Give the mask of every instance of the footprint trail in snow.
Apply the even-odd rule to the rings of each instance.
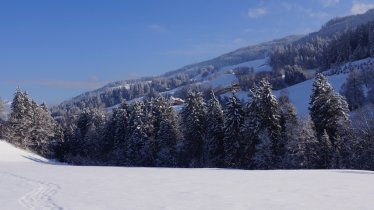
[[[60,189],[61,188],[57,185],[52,183],[47,183],[35,180],[9,173],[5,172],[0,172],[1,173],[15,177],[19,179],[25,180],[31,184],[36,186],[36,188],[22,196],[22,197],[18,199],[18,201],[21,205],[27,209],[36,210],[62,210],[63,208],[57,204],[56,204],[52,198]]]

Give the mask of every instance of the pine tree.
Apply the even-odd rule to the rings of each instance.
[[[60,144],[63,140],[62,134],[58,126],[52,117],[45,103],[43,103],[39,106],[34,106],[35,110],[34,109],[33,121],[31,129],[30,138],[30,143],[27,147],[33,150],[37,153],[45,157],[53,158],[55,150],[58,144]]]
[[[289,99],[287,95],[281,95],[278,99],[279,103],[280,113],[281,137],[280,140],[283,144],[284,149],[283,150],[284,154],[280,157],[279,158],[280,160],[279,167],[287,167],[289,160],[287,160],[289,155],[290,154],[286,154],[290,150],[286,147],[289,147],[291,141],[293,141],[295,137],[295,133],[297,133],[298,125],[296,109],[292,104]]]
[[[158,157],[158,153],[160,149],[160,139],[158,135],[163,135],[163,131],[162,133],[160,133],[161,125],[162,122],[165,118],[166,117],[169,110],[167,109],[172,109],[169,101],[164,98],[164,97],[160,95],[155,98],[152,98],[151,106],[149,111],[151,112],[151,116],[149,119],[152,121],[150,126],[151,126],[153,134],[152,133],[152,138],[150,144],[150,151],[152,156],[152,160],[155,161]]]
[[[206,106],[202,96],[202,92],[192,92],[190,91],[186,99],[186,104],[181,113],[182,117],[182,121],[184,137],[184,150],[186,161],[190,167],[201,167],[203,164],[203,137],[206,130]]]
[[[146,124],[144,121],[145,118],[144,113],[145,115],[144,104],[141,102],[137,102],[132,105],[132,110],[130,115],[129,124],[129,131],[127,154],[127,164],[130,166],[149,166],[149,160],[151,156],[149,146],[149,136],[147,135]]]
[[[224,133],[224,114],[220,103],[215,95],[213,91],[211,93],[211,98],[208,104],[207,125],[207,132],[205,138],[205,148],[207,155],[206,154],[207,165],[213,167],[223,167],[224,147],[223,143]]]
[[[251,99],[247,106],[247,115],[246,122],[244,128],[247,134],[246,136],[250,139],[250,145],[249,149],[247,153],[253,155],[256,151],[257,144],[261,143],[260,139],[267,139],[262,135],[268,134],[271,144],[272,161],[267,164],[271,165],[268,167],[275,167],[279,165],[285,153],[285,142],[282,141],[281,130],[282,130],[281,121],[280,108],[279,104],[274,95],[272,95],[272,89],[270,83],[265,80],[261,80],[258,86],[254,86],[251,90],[249,95]],[[260,133],[262,137],[260,138]]]
[[[177,116],[172,106],[171,105],[170,101],[166,101],[163,107],[164,111],[161,118],[162,118],[158,131],[157,136],[157,140],[156,138],[157,143],[156,166],[169,167],[177,167],[177,143],[181,138],[181,134],[179,129]]]
[[[272,142],[272,146],[273,164],[277,165],[281,158],[284,154],[285,144],[281,138],[281,124],[280,107],[278,101],[272,93],[272,88],[269,82],[262,80],[259,85],[260,92],[261,96],[261,105],[262,109],[261,122],[263,128],[266,129]]]
[[[223,139],[224,147],[224,155],[225,153],[224,162],[226,167],[232,168],[236,168],[241,166],[242,157],[243,153],[241,129],[243,125],[244,121],[244,114],[241,103],[237,97],[233,92],[233,94],[229,101],[227,105],[227,110],[225,111],[224,132],[224,141]]]
[[[113,155],[115,157],[107,157],[113,159],[114,163],[118,165],[124,165],[126,160],[126,156],[128,136],[129,128],[128,130],[129,111],[130,113],[129,107],[126,101],[123,101],[119,107],[114,110],[112,114],[105,127],[104,142],[102,142],[102,149],[104,154]]]
[[[302,118],[297,120],[296,124],[290,123],[286,123],[285,133],[287,141],[286,148],[286,154],[284,162],[284,167],[292,169],[299,168],[314,168],[318,159],[319,161],[318,144],[316,134],[312,126],[312,122],[307,118]]]
[[[368,170],[374,170],[374,111],[374,107],[370,106],[366,106],[366,107],[359,110],[353,114],[352,118],[352,122],[355,140],[353,143],[351,150],[351,158],[352,168]]]
[[[284,125],[287,123],[296,124],[297,120],[297,114],[295,106],[292,104],[288,96],[287,95],[283,95],[278,98],[278,99],[280,110],[280,123],[282,126],[282,133],[284,133]]]
[[[338,94],[336,94],[327,80],[322,74],[317,74],[316,78],[313,84],[312,94],[311,96],[309,109],[310,111],[311,118],[315,126],[318,137],[322,146],[331,145],[333,155],[339,154],[338,142],[340,137],[339,132],[340,127],[349,125],[348,112],[349,112],[347,103],[344,98]],[[326,166],[332,164],[327,164],[325,159],[322,166]],[[328,148],[320,148],[324,151],[329,150]],[[325,133],[328,137],[328,139],[324,137]],[[330,141],[329,143],[325,143],[322,141]]]
[[[262,129],[262,123],[261,125],[262,119],[261,114],[262,112],[260,91],[256,85],[254,85],[249,92],[249,96],[250,100],[247,104],[245,111],[245,118],[244,123],[241,130],[244,136],[243,141],[247,147],[244,147],[243,164],[244,165],[249,168],[255,168],[254,161],[253,162],[254,155],[256,151],[256,147],[260,142],[259,136]]]
[[[26,92],[21,91],[21,89],[17,88],[14,98],[11,105],[11,109],[12,111],[7,122],[5,124],[3,128],[3,134],[5,138],[10,142],[20,147],[25,148],[29,139],[33,115],[32,103],[29,98]]]
[[[74,139],[69,143],[70,150],[71,152],[70,157],[72,158],[71,161],[81,164],[90,164],[84,161],[89,161],[100,160],[102,152],[101,149],[101,137],[103,136],[105,119],[105,114],[101,110],[93,109],[85,109],[79,116],[77,122],[77,126]]]

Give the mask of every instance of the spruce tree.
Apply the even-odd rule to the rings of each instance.
[[[72,139],[69,145],[71,153],[69,156],[73,159],[71,160],[80,164],[89,164],[89,161],[92,161],[101,159],[102,149],[101,140],[104,132],[105,120],[105,114],[101,110],[95,109],[85,109],[79,116],[77,121],[77,125],[74,139]]]
[[[207,165],[211,167],[223,167],[224,147],[223,141],[224,135],[224,114],[220,103],[215,95],[213,91],[211,93],[211,98],[208,103],[207,126],[207,132],[205,138],[205,148],[207,155],[206,154]]]
[[[45,157],[53,158],[56,147],[63,141],[61,130],[52,117],[45,103],[43,103],[39,106],[34,106],[35,110],[34,109],[33,121],[31,129],[30,138],[30,144],[28,147],[37,153]]]
[[[11,105],[11,113],[8,120],[3,128],[3,134],[5,139],[14,144],[20,147],[25,148],[29,141],[31,126],[33,122],[33,115],[34,115],[32,107],[32,103],[28,96],[26,92],[24,92],[19,88],[17,88],[14,98]]]
[[[178,163],[177,162],[177,144],[181,138],[181,133],[178,125],[178,121],[177,116],[172,106],[170,101],[165,101],[163,109],[165,109],[161,117],[162,119],[159,125],[159,127],[156,140],[157,144],[156,162],[156,166],[169,167],[176,167]]]
[[[182,111],[182,121],[184,137],[184,152],[186,161],[189,166],[194,167],[201,167],[203,164],[203,137],[206,131],[206,105],[203,99],[201,92],[194,92],[190,91],[187,96],[185,106]]]
[[[246,122],[244,128],[243,128],[247,134],[246,137],[249,138],[250,145],[247,153],[251,156],[258,152],[257,144],[263,143],[260,141],[270,139],[271,147],[271,151],[272,157],[270,162],[268,162],[270,168],[279,166],[283,157],[285,153],[285,142],[282,141],[281,130],[282,130],[281,121],[281,109],[278,102],[275,97],[272,93],[272,88],[269,82],[265,80],[261,80],[259,84],[251,89],[249,94],[250,100],[247,106],[247,113]],[[264,135],[270,135],[266,139]]]
[[[331,86],[328,82],[326,78],[321,74],[317,74],[313,86],[309,109],[311,118],[314,124],[316,129],[317,135],[320,141],[322,147],[327,145],[331,145],[333,155],[339,154],[338,142],[340,137],[339,130],[344,126],[349,126],[349,122],[348,113],[349,112],[348,105],[345,98],[334,92]],[[323,164],[321,166],[325,166],[330,165],[332,160],[330,160],[330,164],[326,163],[327,160],[322,160]],[[330,150],[327,148],[321,148],[322,152]],[[328,143],[322,142],[324,141],[331,141]],[[327,134],[328,140],[326,137]]]
[[[129,106],[125,100],[120,106],[113,111],[113,113],[106,124],[105,129],[104,139],[105,139],[102,143],[102,149],[104,154],[112,155],[115,157],[107,157],[112,159],[116,165],[124,165],[126,160],[126,156],[128,136],[129,129],[128,128],[128,123],[130,111]]]
[[[129,131],[127,154],[127,164],[130,166],[146,166],[148,162],[149,155],[149,139],[147,134],[145,125],[144,120],[145,119],[144,114],[144,104],[141,102],[136,102],[132,106],[132,110],[130,115],[129,124]]]
[[[224,141],[223,139],[224,147],[224,163],[226,167],[233,168],[239,168],[242,164],[242,157],[243,153],[241,129],[243,125],[244,121],[244,114],[241,103],[237,96],[233,93],[227,104],[227,110],[225,111],[224,132]]]
[[[176,167],[178,163],[177,159],[177,144],[181,139],[181,133],[178,124],[178,118],[171,104],[171,101],[166,99],[162,97],[158,97],[156,102],[158,111],[155,112],[156,121],[161,121],[157,124],[158,126],[156,138],[157,145],[155,166],[168,167]]]
[[[263,79],[259,84],[261,111],[262,109],[261,116],[261,127],[265,130],[267,130],[268,135],[271,140],[272,146],[272,155],[273,165],[277,165],[285,151],[284,150],[285,144],[282,140],[281,135],[281,128],[282,130],[280,119],[281,121],[280,108],[279,103],[275,97],[272,93],[272,88],[269,82]]]

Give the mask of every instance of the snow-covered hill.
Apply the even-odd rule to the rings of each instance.
[[[15,162],[30,163],[34,163],[35,161],[44,162],[48,162],[48,160],[42,157],[32,153],[15,147],[6,141],[0,140],[0,162],[4,163],[5,162]]]
[[[374,172],[350,170],[298,170],[258,171],[211,169],[178,169],[154,168],[88,167],[72,166],[48,163],[45,159],[25,151],[18,149],[7,143],[0,141],[0,201],[2,210],[25,209],[75,209],[79,210],[108,209],[142,210],[157,209],[193,209],[197,210],[220,209],[244,210],[251,209],[317,209],[321,210],[328,209],[353,209],[368,210],[374,207],[374,184]]]

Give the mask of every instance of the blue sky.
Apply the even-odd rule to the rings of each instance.
[[[328,20],[333,17],[362,13],[374,6],[369,0],[287,0],[283,1],[273,0],[158,0],[99,0],[60,0],[56,1],[46,0],[0,0],[0,98],[11,99],[15,89],[18,85],[38,101],[45,101],[50,104],[56,104],[88,90],[95,89],[111,81],[130,79],[148,75],[158,75],[191,63],[208,59],[241,47],[293,34],[302,34],[317,30]]]

